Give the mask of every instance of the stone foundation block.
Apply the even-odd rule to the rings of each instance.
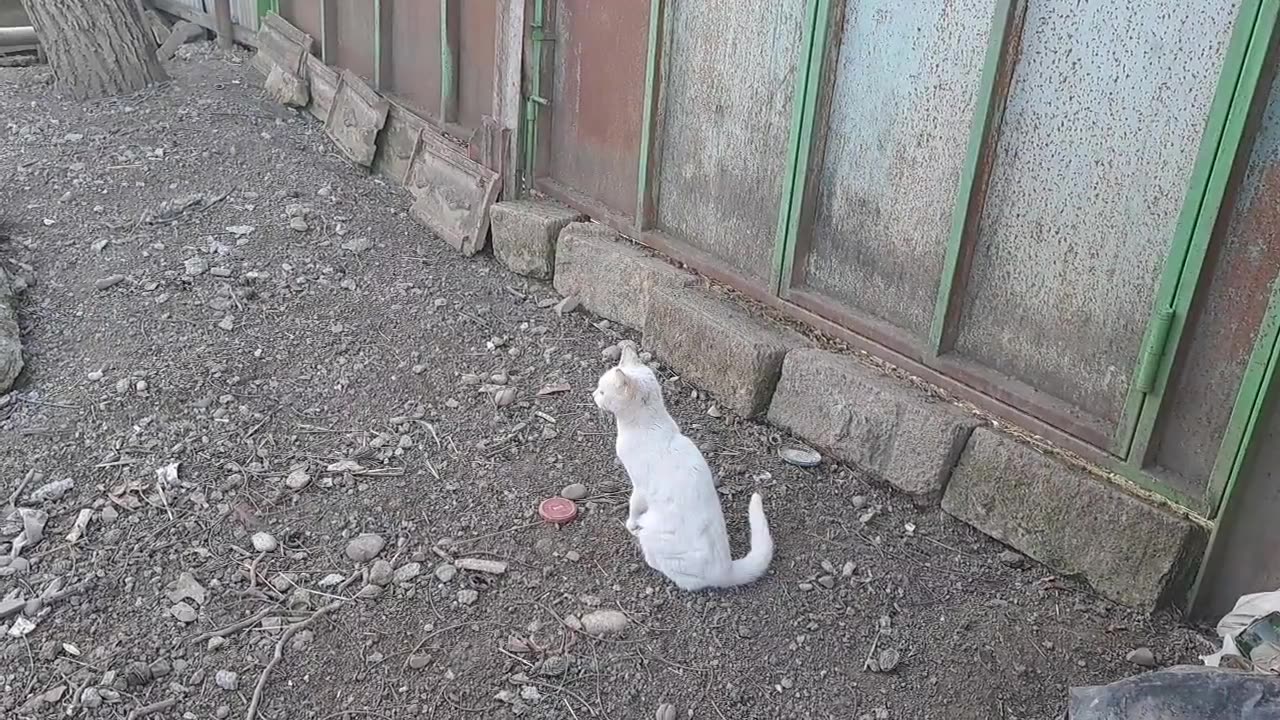
[[[494,253],[498,260],[515,273],[539,279],[551,279],[554,274],[557,240],[562,230],[571,223],[586,220],[584,215],[555,203],[539,201],[511,201],[494,204],[489,210]]]
[[[941,504],[946,512],[1062,574],[1082,577],[1099,593],[1115,601],[1149,611],[1169,601],[1186,586],[1206,540],[1202,529],[1187,519],[1144,501],[1109,481],[1046,454],[991,428],[974,431],[955,469]]]
[[[803,337],[788,329],[770,326],[765,319],[752,317],[742,306],[699,289],[663,289],[650,296],[648,317],[644,326],[644,342],[658,357],[688,380],[711,393],[723,406],[744,417],[756,416],[766,411],[782,370],[783,361],[788,351],[808,344]]]
[[[572,223],[561,232],[557,243],[554,286],[563,295],[577,297],[582,307],[601,316],[634,328],[643,328],[648,314],[649,300],[654,289],[689,286],[697,282],[696,277],[647,254],[637,245],[620,239],[614,231],[602,225],[586,223]]]
[[[837,459],[908,494],[921,504],[936,503],[945,487],[953,467],[972,429],[981,423],[969,413],[930,396],[847,355],[811,349],[796,350],[787,355],[780,380],[768,412],[768,420],[826,451]]]

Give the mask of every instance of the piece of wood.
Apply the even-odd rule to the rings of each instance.
[[[307,65],[306,74],[308,81],[310,100],[307,108],[311,115],[323,123],[327,122],[332,106],[339,82],[339,75],[336,70],[328,66],[318,57],[312,55],[307,57]]]
[[[193,41],[204,36],[205,30],[199,26],[188,21],[179,21],[173,28],[168,37],[156,52],[157,58],[162,61],[167,61],[174,56],[179,46]]]
[[[369,167],[376,153],[376,137],[385,124],[389,109],[389,103],[350,70],[343,70],[325,124],[325,131],[348,159],[360,166]]]
[[[274,13],[265,17],[257,34],[258,51],[251,60],[251,66],[264,74],[269,74],[273,65],[300,78],[306,78],[307,60],[315,45],[314,38]]]
[[[496,118],[486,115],[482,117],[481,124],[472,135],[468,148],[470,158],[487,168],[494,171],[499,177],[499,197],[514,198],[514,187],[508,190],[506,169],[511,132],[502,126]]]
[[[214,12],[215,30],[217,34],[217,44],[220,49],[231,50],[234,45],[234,29],[231,10],[230,0],[214,0]]]
[[[495,172],[472,160],[459,148],[432,127],[421,132],[404,180],[404,185],[416,198],[410,209],[411,216],[465,256],[473,256],[487,245],[489,227],[489,209],[496,200],[499,187],[499,177]]]
[[[519,195],[518,179],[520,135],[519,131],[522,105],[522,66],[524,31],[525,0],[500,0],[496,15],[493,113],[499,123],[507,131],[507,158],[503,165],[502,192],[505,199],[513,199]]]
[[[192,22],[208,30],[216,32],[216,22],[214,16],[197,9],[179,0],[146,0],[152,7],[163,12],[175,17]],[[238,24],[233,24],[232,33],[235,42],[251,48],[256,48],[256,33]]]

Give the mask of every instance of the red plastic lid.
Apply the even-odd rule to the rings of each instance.
[[[557,524],[565,524],[575,519],[577,515],[577,506],[573,501],[562,497],[552,497],[540,502],[539,513],[545,522]]]

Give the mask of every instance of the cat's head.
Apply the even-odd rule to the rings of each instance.
[[[634,344],[630,341],[623,341],[621,345],[622,353],[619,364],[605,372],[600,378],[593,394],[593,399],[599,408],[615,415],[633,412],[637,409],[661,404],[661,388],[655,373],[640,360]]]

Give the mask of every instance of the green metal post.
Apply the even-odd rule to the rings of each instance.
[[[279,14],[279,5],[278,0],[257,0],[256,8],[259,21],[263,18],[270,14]]]
[[[1185,326],[1227,187],[1238,157],[1267,57],[1280,0],[1244,0],[1231,37],[1188,188],[1157,293],[1142,352],[1135,369],[1122,418],[1113,441],[1112,452],[1138,467],[1144,464],[1167,386],[1171,369]]]
[[[652,204],[649,195],[653,163],[651,158],[656,107],[659,60],[659,52],[664,31],[663,22],[665,0],[650,0],[650,13],[648,31],[648,47],[645,77],[644,103],[642,114],[638,178],[638,185],[635,226],[638,233],[646,229]]]
[[[457,80],[458,76],[457,53],[457,29],[456,8],[452,4],[455,0],[439,0],[440,20],[441,71],[440,82],[440,118],[442,124],[455,122],[457,114]]]
[[[821,82],[828,38],[830,34],[831,0],[810,0],[808,8],[808,20],[802,40],[801,66],[794,95],[789,155],[790,159],[787,175],[784,181],[773,255],[771,286],[774,295],[783,295],[790,285],[797,239],[799,233],[813,147],[813,136],[820,97]]]
[[[525,102],[525,188],[532,189],[535,177],[538,136],[538,122],[539,106],[549,105],[549,101],[541,95],[544,44],[548,41],[545,29],[545,0],[533,0],[534,17],[531,23],[531,66],[529,88],[529,94]]]
[[[383,89],[384,60],[383,55],[383,9],[382,0],[373,0],[373,42],[374,60],[373,79],[374,87],[379,90]]]
[[[965,157],[952,216],[952,222],[930,332],[929,347],[934,355],[945,353],[945,335],[952,317],[958,312],[959,304],[956,298],[957,277],[962,270],[960,261],[972,228],[976,226],[981,209],[978,205],[980,193],[976,192],[983,159],[998,141],[999,122],[1003,113],[1004,99],[997,82],[1011,61],[1008,50],[1021,0],[997,0],[992,20]]]

